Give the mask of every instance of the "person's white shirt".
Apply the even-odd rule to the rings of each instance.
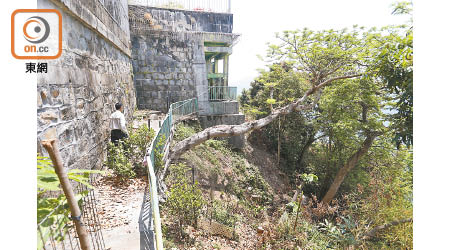
[[[118,129],[122,130],[124,133],[128,134],[128,132],[126,126],[126,121],[124,116],[122,112],[119,111],[121,110],[116,110],[115,112],[111,114],[110,119],[110,128],[111,130]]]

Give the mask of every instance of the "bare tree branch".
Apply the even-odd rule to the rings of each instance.
[[[329,79],[323,82],[317,86],[318,89],[323,87],[323,86],[327,85],[331,82],[338,80],[346,79],[351,78],[362,76],[362,74],[351,74],[353,75],[340,76],[332,78]]]

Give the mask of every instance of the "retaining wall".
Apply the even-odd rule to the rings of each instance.
[[[40,142],[45,139],[57,138],[65,166],[69,168],[99,168],[105,156],[105,150],[109,137],[109,116],[114,110],[114,104],[119,101],[124,103],[125,115],[129,120],[135,108],[135,91],[132,77],[131,50],[129,34],[128,11],[127,0],[93,0],[89,1],[73,0],[37,0],[38,8],[59,10],[63,18],[63,52],[60,58],[53,60],[43,61],[48,63],[48,74],[38,74],[37,85],[37,151],[47,155]]]
[[[201,125],[203,129],[217,125],[237,125],[241,124],[245,122],[245,115],[241,114],[228,114],[224,115],[211,115],[199,116],[198,118]],[[236,135],[238,136],[234,136],[227,138],[229,144],[236,148],[243,148],[244,146],[244,135]]]

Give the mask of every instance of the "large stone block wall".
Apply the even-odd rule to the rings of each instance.
[[[203,50],[203,43],[197,38],[189,34],[165,32],[164,31],[152,32],[146,32],[139,34],[131,34],[132,46],[132,57],[134,78],[137,97],[138,109],[152,109],[167,112],[167,104],[191,98],[196,97],[197,85],[207,85],[206,79],[202,82],[202,78],[197,76],[206,73],[201,69],[206,68]],[[200,64],[199,68],[194,64]]]
[[[133,69],[138,109],[151,109],[167,112],[168,103],[170,103],[195,97],[199,98],[200,109],[204,109],[202,99],[207,92],[206,66],[204,42],[207,35],[197,32],[221,32],[231,36],[233,19],[231,14],[201,12],[158,8],[129,5],[129,12],[131,33]],[[211,37],[212,42],[223,37],[216,35]],[[223,36],[226,42],[230,42],[230,36]]]
[[[125,107],[125,115],[129,120],[135,108],[135,91],[132,76],[131,54],[128,23],[127,1],[97,0],[90,1],[70,0],[38,0],[38,8],[58,9],[63,15],[63,52],[61,57],[55,60],[48,60],[48,74],[38,74],[37,85],[37,151],[47,155],[40,142],[45,139],[58,138],[60,150],[66,168],[99,168],[105,157],[105,150],[109,137],[109,116],[114,110],[114,104],[119,101],[123,102]]]

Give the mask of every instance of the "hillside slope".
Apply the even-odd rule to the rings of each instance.
[[[198,182],[201,192],[206,204],[202,209],[198,223],[197,228],[186,227],[184,237],[181,241],[174,226],[176,222],[167,213],[167,209],[161,209],[164,223],[163,230],[167,239],[165,244],[168,249],[175,247],[179,249],[189,249],[193,247],[197,249],[259,249],[258,226],[260,233],[263,226],[268,226],[277,221],[277,208],[282,207],[289,202],[289,196],[285,195],[293,190],[286,175],[281,172],[276,165],[276,156],[266,152],[264,149],[248,142],[242,151],[231,150],[226,141],[218,140],[210,140],[186,153],[179,161],[185,165],[187,176],[190,180],[194,172],[194,179]],[[179,141],[199,130],[198,124],[194,122],[189,125],[178,125],[176,130],[175,141]],[[177,181],[170,173],[167,180],[169,186]]]

